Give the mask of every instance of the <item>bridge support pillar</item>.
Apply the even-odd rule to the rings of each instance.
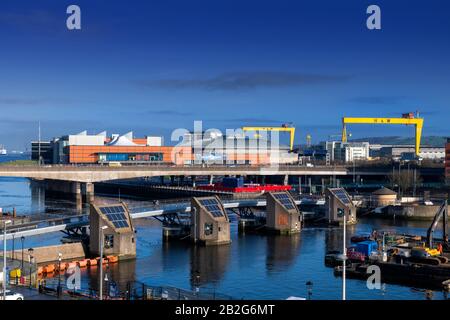
[[[90,204],[91,203],[94,201],[94,184],[89,182],[87,183],[85,183],[84,186],[85,187],[84,192],[86,200],[86,202]]]
[[[298,192],[301,196],[302,192],[302,178],[300,175],[298,178]]]
[[[284,177],[284,185],[288,185],[289,177],[290,176],[286,175]]]
[[[192,183],[192,187],[196,187],[196,176],[191,176]]]
[[[76,203],[76,207],[78,212],[81,212],[83,203],[82,200],[81,183],[77,182],[72,182],[73,194],[74,192]]]
[[[312,187],[312,178],[310,177],[308,177],[309,190],[309,194],[312,195],[313,192]]]

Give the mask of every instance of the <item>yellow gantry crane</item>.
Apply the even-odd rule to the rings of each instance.
[[[256,132],[265,131],[272,131],[285,132],[289,132],[290,134],[290,150],[292,151],[294,146],[295,128],[290,124],[284,124],[280,127],[243,127],[242,130],[245,131],[252,131]],[[258,133],[257,136],[259,136]]]
[[[404,125],[415,125],[415,152],[418,157],[420,150],[420,146],[423,124],[424,119],[418,117],[418,113],[416,116],[413,112],[402,114],[402,118],[371,118],[361,117],[363,118],[346,117],[342,118],[343,127],[342,134],[342,142],[347,142],[347,137],[346,124],[381,124]]]

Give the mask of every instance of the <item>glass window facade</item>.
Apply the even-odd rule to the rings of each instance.
[[[112,162],[110,161],[117,162],[163,162],[163,153],[99,153],[99,162]]]

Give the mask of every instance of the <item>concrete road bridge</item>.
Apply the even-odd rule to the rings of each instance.
[[[393,172],[392,166],[369,166],[365,167],[357,166],[319,166],[311,167],[294,165],[266,166],[234,165],[225,166],[221,165],[192,165],[188,166],[162,165],[125,165],[118,167],[102,165],[55,165],[33,166],[6,166],[0,166],[0,177],[21,177],[45,181],[47,190],[52,191],[73,194],[77,201],[77,206],[81,206],[83,194],[89,204],[94,198],[94,182],[100,182],[147,177],[162,177],[166,176],[183,178],[189,176],[194,181],[197,176],[220,176],[233,175],[263,177],[278,176],[284,177],[284,183],[287,184],[289,176],[306,177],[321,177],[366,176],[378,176],[385,177]],[[444,176],[443,168],[420,168],[420,176],[431,175]]]
[[[36,179],[46,179],[75,182],[90,183],[105,181],[138,178],[142,177],[175,176],[244,175],[264,176],[277,175],[311,175],[318,176],[346,175],[353,174],[352,168],[342,166],[338,167],[328,166],[313,167],[295,166],[278,166],[280,167],[239,165],[233,166],[211,166],[207,167],[199,166],[183,166],[129,165],[118,167],[113,167],[98,165],[87,166],[55,165],[49,165],[47,166],[0,166],[0,177],[22,177]],[[366,170],[362,171],[358,170],[355,174],[375,175],[388,174],[390,170]]]

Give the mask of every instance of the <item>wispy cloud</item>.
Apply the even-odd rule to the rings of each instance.
[[[247,123],[256,124],[267,124],[265,125],[277,124],[279,125],[286,122],[286,121],[279,120],[270,118],[266,118],[246,117],[237,117],[235,118],[225,118],[215,119],[217,118],[210,119],[206,119],[204,120],[214,122],[228,123],[232,123],[249,124]]]
[[[101,121],[90,120],[86,119],[50,119],[46,118],[41,120],[37,119],[29,119],[7,118],[2,118],[0,121],[0,125],[4,127],[7,126],[14,128],[15,127],[24,127],[33,126],[37,127],[39,121],[41,122],[41,126],[54,129],[56,128],[64,130],[69,126],[77,126],[81,127],[86,126],[96,126],[101,127]]]
[[[350,76],[319,74],[313,74],[289,72],[263,71],[255,72],[238,72],[221,74],[214,77],[208,78],[174,79],[166,79],[137,81],[138,85],[145,87],[157,87],[169,89],[193,89],[216,90],[234,90],[253,89],[263,87],[283,87],[333,83],[349,80]]]
[[[0,105],[11,106],[22,105],[27,106],[31,106],[49,103],[53,103],[66,104],[70,101],[66,99],[56,98],[33,98],[11,97],[0,97]]]
[[[361,104],[382,105],[391,105],[399,103],[400,101],[404,99],[404,97],[398,96],[360,96],[362,97],[358,97],[350,99],[351,102],[359,103]]]
[[[149,110],[142,113],[146,114],[164,116],[191,116],[195,114],[191,112],[185,112],[173,110],[169,110]]]
[[[313,130],[319,129],[320,130],[328,130],[328,129],[332,130],[336,130],[337,133],[342,127],[341,125],[333,124],[326,124],[318,123],[316,124],[307,124],[300,126],[304,129]]]

